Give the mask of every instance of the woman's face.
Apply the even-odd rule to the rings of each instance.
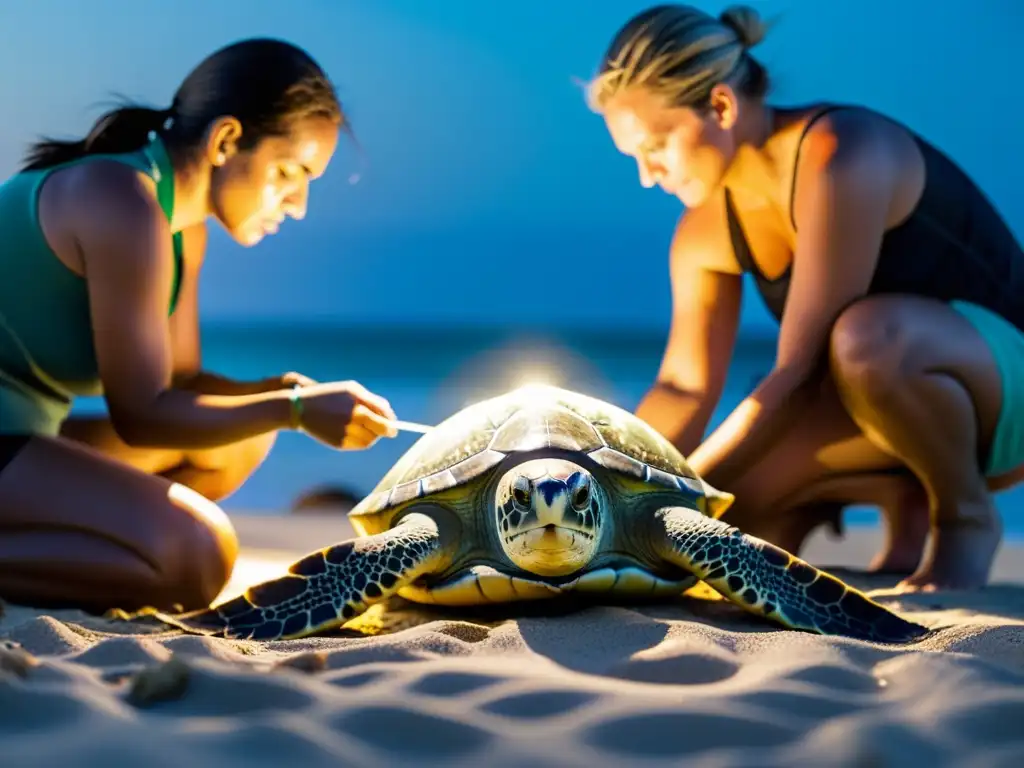
[[[214,156],[215,166],[210,189],[210,202],[212,213],[231,236],[243,246],[254,246],[266,236],[276,233],[284,218],[302,219],[306,213],[310,182],[324,173],[336,149],[339,137],[339,125],[321,117],[297,122],[287,136],[268,136],[247,150],[232,150],[231,139],[221,142],[229,148],[220,164],[220,149]]]
[[[721,184],[735,151],[731,130],[735,109],[730,110],[727,97],[723,103],[721,93],[714,95],[710,108],[699,112],[691,108],[667,106],[662,98],[643,88],[628,88],[608,101],[602,111],[609,132],[618,150],[636,159],[641,183],[645,187],[660,186],[664,191],[675,196],[688,208],[699,207]]]

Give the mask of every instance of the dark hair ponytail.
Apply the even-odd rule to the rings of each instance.
[[[171,109],[157,110],[128,103],[102,116],[84,139],[77,141],[41,140],[33,145],[27,155],[23,171],[46,168],[90,154],[131,152],[141,148],[154,130],[174,149],[188,149],[202,142],[208,125],[218,117],[231,116],[239,120],[244,130],[239,145],[246,150],[268,135],[284,135],[295,121],[313,117],[329,119],[348,129],[335,89],[319,65],[302,49],[285,41],[267,38],[252,38],[227,45],[206,58],[184,79],[174,96]]]
[[[77,141],[63,141],[50,138],[45,138],[33,144],[27,154],[22,170],[28,171],[48,168],[92,154],[115,154],[135,151],[144,145],[152,131],[159,131],[171,114],[171,110],[158,110],[129,103],[104,114],[96,121],[86,137]]]

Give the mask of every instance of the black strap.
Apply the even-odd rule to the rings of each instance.
[[[730,191],[726,189],[724,190],[727,221],[731,242],[735,257],[741,271],[752,273],[757,276],[762,276],[752,256],[748,241],[737,216]]]
[[[852,107],[842,104],[830,104],[822,108],[807,121],[798,140],[793,166],[793,170],[789,200],[789,212],[790,218],[794,231],[796,231],[795,213],[794,209],[795,199],[796,176],[804,140],[812,127],[818,120],[826,114],[833,111]]]

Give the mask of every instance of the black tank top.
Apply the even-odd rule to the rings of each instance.
[[[949,301],[957,299],[972,302],[994,311],[1024,331],[1024,252],[1006,223],[985,195],[954,162],[915,133],[904,128],[913,137],[923,154],[926,176],[922,196],[912,214],[902,224],[885,232],[875,272],[867,293],[908,293]],[[758,269],[739,221],[730,194],[726,189],[725,200],[729,230],[737,262],[743,271],[751,273],[768,310],[781,322],[790,283],[791,266],[778,278],[770,280]],[[813,123],[826,113],[838,109],[862,109],[844,105],[829,105],[813,115],[804,129],[800,144]],[[792,194],[789,213],[792,220]]]

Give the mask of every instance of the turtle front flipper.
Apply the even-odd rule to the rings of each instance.
[[[370,605],[386,599],[423,574],[443,566],[446,560],[437,525],[430,516],[411,512],[396,526],[380,534],[350,540],[310,553],[291,565],[286,575],[250,587],[241,595],[214,607],[178,614],[167,614],[147,609],[131,615],[117,610],[109,613],[107,617],[131,620],[141,618],[153,619],[188,632],[219,635],[239,639],[270,640],[299,638],[337,627],[367,610]]]
[[[688,569],[732,602],[752,613],[771,619],[788,628],[826,634],[837,634],[877,642],[900,643],[915,640],[928,632],[927,628],[904,619],[851,586],[774,545],[744,533],[732,526],[685,507],[664,507],[654,514],[653,549],[671,563]]]

